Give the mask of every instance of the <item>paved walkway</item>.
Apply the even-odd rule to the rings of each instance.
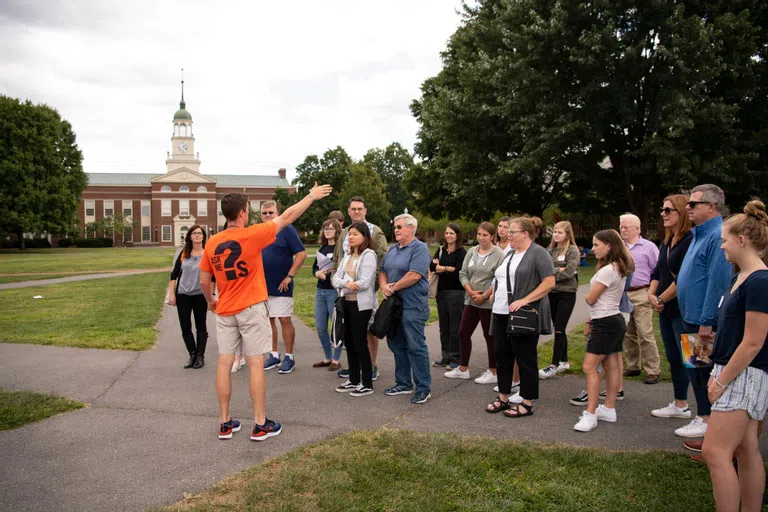
[[[85,281],[90,280],[150,273],[169,272],[166,267],[161,269],[142,269],[120,271],[104,273],[80,274],[60,278],[33,280],[11,283],[0,284],[0,290],[22,288],[71,282],[76,281]]]
[[[200,370],[184,370],[185,354],[174,308],[167,307],[159,326],[158,341],[154,349],[142,352],[109,351],[0,343],[0,386],[12,389],[30,389],[54,393],[87,402],[90,406],[0,434],[0,453],[4,454],[0,472],[0,510],[29,511],[66,510],[141,510],[178,501],[185,493],[199,492],[235,472],[309,443],[338,436],[352,429],[403,428],[599,447],[615,450],[683,449],[673,430],[687,421],[655,419],[648,411],[671,401],[671,383],[648,386],[638,382],[626,382],[627,399],[618,405],[619,422],[603,425],[587,435],[571,430],[582,410],[567,401],[584,387],[583,378],[562,377],[541,383],[541,395],[532,417],[518,420],[484,414],[483,408],[494,396],[490,386],[443,378],[443,369],[433,369],[432,401],[420,406],[410,405],[409,396],[387,397],[381,392],[392,383],[393,359],[384,342],[378,355],[382,377],[375,383],[375,395],[358,400],[332,390],[341,381],[331,372],[310,367],[323,356],[315,334],[297,322],[297,369],[290,375],[280,375],[274,370],[268,372],[268,416],[283,423],[284,434],[265,443],[249,442],[251,409],[245,369],[233,376],[232,412],[245,426],[230,442],[217,440],[218,412],[214,386],[216,347],[213,317],[209,316],[210,341],[206,366]],[[483,372],[487,355],[482,340],[476,335],[471,366],[473,377]],[[436,323],[426,329],[431,355],[439,353],[438,329]]]

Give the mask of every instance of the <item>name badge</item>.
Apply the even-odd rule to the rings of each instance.
[[[557,261],[565,261],[565,255],[560,255],[557,259]]]

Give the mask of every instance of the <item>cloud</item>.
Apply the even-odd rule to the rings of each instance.
[[[170,149],[171,121],[179,101],[180,68],[185,68],[187,109],[193,114],[196,150],[200,151],[203,172],[273,173],[281,166],[291,170],[309,154],[319,154],[339,144],[358,159],[369,149],[398,141],[411,148],[418,128],[409,111],[410,101],[418,96],[421,82],[440,71],[440,52],[460,21],[460,0],[382,0],[363,2],[350,0],[275,2],[229,2],[218,6],[201,0],[184,0],[115,2],[73,0],[63,3],[5,0],[0,9],[0,93],[51,105],[74,125],[88,172],[164,172],[165,152]]]

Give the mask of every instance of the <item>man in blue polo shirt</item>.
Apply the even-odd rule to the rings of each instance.
[[[412,215],[404,214],[394,218],[396,243],[389,248],[380,267],[379,278],[380,287],[384,296],[389,297],[394,294],[401,300],[403,309],[400,326],[392,326],[392,335],[388,335],[388,345],[395,358],[395,385],[384,392],[388,396],[414,393],[414,384],[416,393],[410,402],[417,404],[425,403],[430,397],[431,379],[429,357],[424,328],[429,316],[428,294],[429,288],[427,280],[431,258],[427,245],[416,239],[417,221]]]
[[[306,258],[307,253],[294,227],[289,225],[278,233],[275,242],[262,250],[262,259],[267,286],[269,318],[272,330],[272,350],[264,363],[264,369],[269,370],[280,364],[279,374],[285,374],[292,372],[295,366],[293,351],[295,339],[295,329],[292,323],[293,305],[293,280]],[[279,214],[278,206],[274,201],[266,201],[261,204],[261,217],[263,223],[275,219]],[[276,319],[279,319],[286,352],[281,365],[278,347],[278,341]]]
[[[732,273],[732,267],[721,249],[721,230],[723,222],[721,213],[724,207],[725,198],[723,190],[716,185],[706,184],[693,188],[686,208],[689,217],[695,226],[692,231],[693,237],[676,280],[678,302],[683,320],[683,332],[697,335],[704,341],[713,342],[717,327],[718,309]],[[711,367],[688,369],[697,407],[697,415],[691,423],[676,430],[675,435],[688,438],[704,437],[711,409],[707,389]],[[687,441],[684,446],[695,451],[700,451],[701,441]]]

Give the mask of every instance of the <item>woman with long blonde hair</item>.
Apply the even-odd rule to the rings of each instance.
[[[552,359],[550,365],[539,370],[539,378],[544,379],[550,379],[560,372],[564,372],[570,369],[567,353],[567,339],[566,330],[568,322],[574,309],[578,287],[578,276],[577,271],[580,261],[580,255],[570,221],[562,221],[555,224],[552,239],[548,249],[554,265],[556,282],[555,288],[549,293],[549,299],[554,328],[554,345]]]

